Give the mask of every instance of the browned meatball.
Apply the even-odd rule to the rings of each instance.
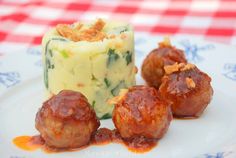
[[[182,50],[176,48],[169,43],[168,38],[167,40],[159,44],[159,48],[157,48],[153,50],[148,54],[143,63],[141,72],[142,76],[148,85],[156,88],[160,88],[159,87],[161,83],[161,80],[164,75],[164,71],[163,67],[166,65],[171,65],[177,62],[178,63],[186,63],[187,61],[184,54]]]
[[[143,136],[147,138],[161,138],[166,132],[172,119],[172,115],[170,107],[165,101],[161,99],[156,89],[151,87],[145,86],[135,86],[128,89],[128,90],[118,102],[115,106],[113,113],[113,117],[112,118],[115,126],[123,138],[131,138]]]
[[[161,86],[160,86],[159,90],[162,96],[167,100],[171,102],[171,106],[173,115],[177,117],[197,117],[201,115],[206,107],[210,102],[213,94],[213,90],[211,84],[211,78],[205,73],[199,70],[195,65],[191,64],[186,64],[180,63],[182,64],[175,64],[171,66],[166,66],[165,68],[167,75],[163,77]]]
[[[38,112],[36,116],[36,128],[40,133],[46,144],[51,147],[62,148],[75,148],[80,147],[89,143],[91,135],[95,132],[100,125],[100,123],[96,116],[95,112],[90,106],[85,96],[78,92],[67,90],[63,90],[58,94],[45,102],[44,101],[42,108]]]

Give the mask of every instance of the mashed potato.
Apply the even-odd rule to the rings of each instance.
[[[134,46],[134,37],[132,28],[127,23],[113,22],[104,22],[104,27],[101,23],[100,19],[94,23],[76,23],[72,25],[59,25],[48,32],[43,38],[42,44],[43,50],[44,80],[47,94],[47,98],[59,93],[63,89],[79,91],[87,97],[89,102],[95,110],[98,117],[102,119],[111,117],[113,106],[107,104],[107,100],[117,95],[121,88],[127,88],[135,84]]]

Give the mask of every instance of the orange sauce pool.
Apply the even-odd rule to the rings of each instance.
[[[50,147],[47,146],[41,136],[20,136],[13,139],[13,143],[19,148],[23,150],[29,151],[33,151],[38,149],[42,149],[44,152],[49,153],[65,152],[72,151],[76,151],[81,150],[91,145],[103,145],[111,143],[119,143],[125,145],[128,149],[130,151],[137,153],[144,153],[149,151],[153,149],[157,144],[157,139],[148,139],[143,137],[139,137],[130,139],[122,139],[118,131],[116,130],[112,130],[105,128],[100,128],[92,137],[90,143],[86,146],[80,148],[72,149],[58,149]]]
[[[20,136],[18,137],[17,137],[13,139],[13,143],[18,147],[24,150],[29,151],[33,151],[38,149],[42,147],[45,143],[43,139],[39,136]]]

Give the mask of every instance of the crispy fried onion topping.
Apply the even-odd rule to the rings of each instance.
[[[120,89],[119,95],[110,99],[108,99],[107,103],[111,105],[116,104],[121,100],[122,100],[125,95],[127,94],[128,90],[129,89]]]
[[[187,87],[191,89],[191,88],[195,88],[196,86],[196,85],[192,78],[188,77],[187,78],[186,76],[185,81],[187,85]]]
[[[183,71],[191,70],[191,69],[195,68],[195,65],[190,63],[185,64],[183,63],[176,63],[172,65],[168,65],[164,66],[165,73],[168,75],[174,73],[174,72]]]
[[[66,24],[58,24],[56,27],[57,32],[62,36],[76,42],[81,41],[90,41],[90,42],[103,40],[107,36],[103,31],[102,33],[103,26],[104,28],[105,23],[102,19],[98,19],[91,27],[86,29],[82,29],[83,25],[84,24],[79,24],[74,28],[73,28]]]

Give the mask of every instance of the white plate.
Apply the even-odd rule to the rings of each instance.
[[[235,48],[219,44],[200,41],[192,38],[173,38],[174,45],[186,50],[189,61],[194,63],[201,69],[209,74],[212,78],[212,83],[214,90],[214,96],[212,101],[204,113],[199,119],[191,120],[173,120],[167,133],[154,149],[144,154],[136,154],[129,151],[123,146],[119,144],[110,144],[102,146],[91,146],[83,150],[75,152],[68,152],[52,154],[47,154],[40,150],[32,152],[24,151],[18,148],[12,144],[12,139],[17,136],[24,135],[34,135],[39,133],[35,130],[34,123],[35,115],[43,101],[43,93],[42,70],[40,63],[40,53],[39,48],[23,48],[19,49],[11,47],[5,51],[6,55],[0,58],[0,138],[0,158],[33,158],[44,157],[42,158],[53,157],[63,158],[70,157],[78,157],[89,158],[100,157],[107,158],[112,156],[115,158],[133,157],[172,158],[236,158],[236,126],[235,122],[236,118],[235,114],[236,110],[235,92],[236,88],[236,55]],[[139,68],[142,61],[148,52],[156,46],[160,38],[152,37],[145,35],[138,35],[136,38],[136,63]],[[111,120],[106,120],[101,122],[101,127],[114,128]],[[137,76],[138,85],[145,82],[140,78],[140,71]],[[0,51],[4,50],[4,46],[0,45]],[[15,50],[19,51],[16,53],[11,53]]]

